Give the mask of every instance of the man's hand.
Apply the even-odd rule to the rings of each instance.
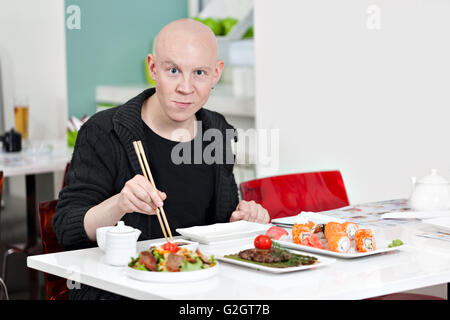
[[[267,210],[259,204],[254,201],[247,201],[243,200],[239,202],[239,203],[235,211],[231,214],[230,222],[241,220],[245,220],[253,222],[261,223],[266,224],[270,222],[270,217]]]
[[[118,207],[123,214],[133,212],[137,212],[147,214],[156,214],[156,208],[163,206],[163,201],[167,198],[166,193],[156,190],[153,186],[143,175],[137,175],[126,182],[124,187],[119,194]]]

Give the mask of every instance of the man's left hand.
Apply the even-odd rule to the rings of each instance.
[[[254,201],[249,201],[241,200],[237,206],[235,211],[231,214],[230,222],[242,220],[246,220],[248,221],[266,224],[270,222],[270,217],[268,211],[259,204]]]

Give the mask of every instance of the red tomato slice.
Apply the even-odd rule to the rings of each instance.
[[[255,238],[254,243],[255,247],[258,249],[262,249],[266,250],[271,248],[272,244],[271,238],[265,235],[259,235]]]
[[[163,245],[163,249],[170,252],[175,253],[178,251],[178,243],[174,242],[173,243],[169,242],[168,242]]]

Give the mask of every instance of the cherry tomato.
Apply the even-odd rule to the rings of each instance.
[[[168,242],[163,245],[163,249],[170,252],[175,253],[178,251],[178,243],[174,242],[173,243],[169,242]]]
[[[265,235],[260,235],[256,237],[254,241],[254,244],[257,249],[264,249],[266,250],[271,248],[272,244],[271,238]]]

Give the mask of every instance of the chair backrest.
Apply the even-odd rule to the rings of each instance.
[[[291,174],[264,178],[244,182],[240,184],[242,199],[248,201],[253,200],[261,205],[268,210],[271,219],[279,218],[296,215],[302,211],[309,211],[316,212],[330,210],[349,205],[347,194],[340,171],[322,171],[320,172],[315,172]]]
[[[51,200],[53,201],[41,202],[39,205],[40,222],[43,248],[44,254],[50,253],[54,253],[63,251],[57,240],[56,234],[55,234],[52,223],[53,217],[56,211],[57,200]],[[55,276],[50,274],[44,273],[46,296],[47,300],[67,300],[69,292],[66,279]]]

